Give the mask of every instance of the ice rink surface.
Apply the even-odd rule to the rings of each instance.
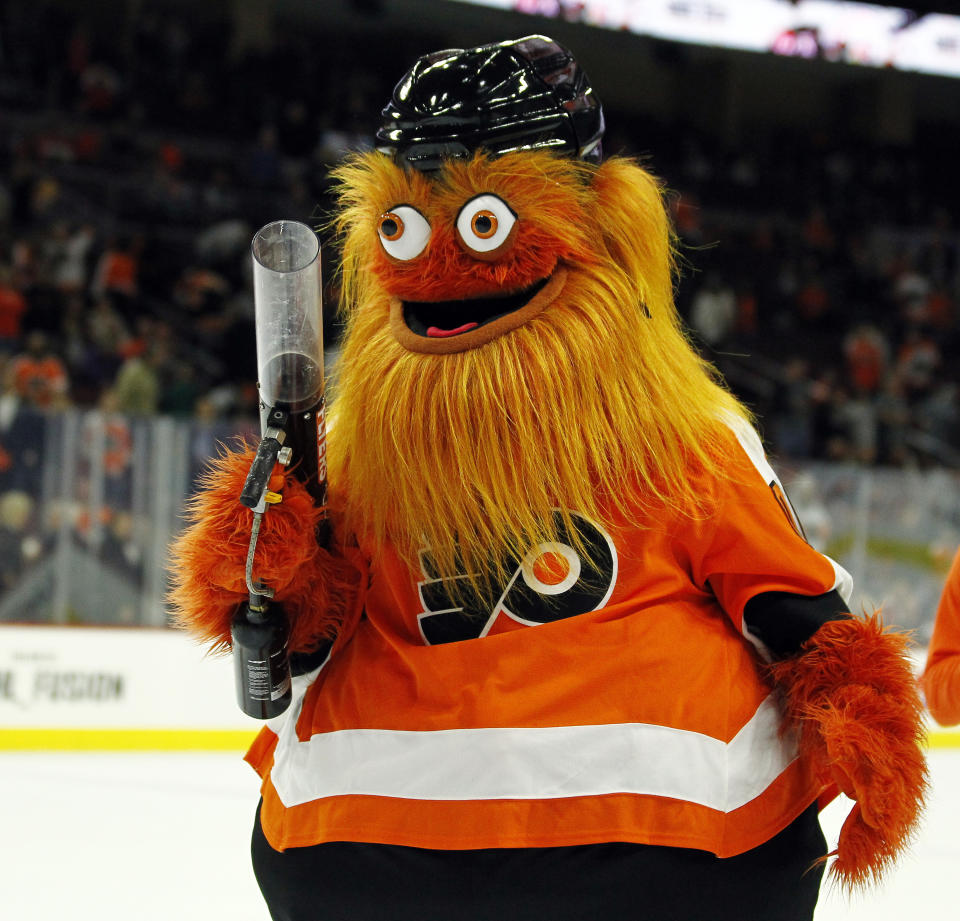
[[[237,754],[47,753],[0,752],[0,784],[4,793],[0,810],[0,891],[3,903],[2,917],[24,921],[270,921],[249,866],[249,833],[258,796],[258,778]],[[937,921],[958,918],[958,878],[960,868],[960,749],[938,749],[929,753],[933,787],[924,827],[912,849],[882,887],[852,901],[825,885],[815,921],[901,921],[912,918]],[[829,841],[833,842],[850,801],[834,803],[821,817]]]

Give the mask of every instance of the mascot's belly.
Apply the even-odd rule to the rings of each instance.
[[[297,697],[287,717],[266,731],[249,758],[266,780],[263,826],[275,848],[346,840],[441,848],[540,847],[612,840],[694,847],[727,857],[751,848],[782,829],[816,798],[820,786],[796,755],[796,737],[781,733],[780,713],[770,687],[760,677],[755,654],[734,629],[711,592],[696,588],[674,561],[654,571],[651,553],[616,553],[610,540],[607,573],[585,570],[569,586],[573,606],[565,610],[561,591],[549,606],[529,592],[500,594],[500,603],[457,616],[465,638],[454,640],[450,623],[441,643],[428,644],[422,620],[439,615],[423,601],[437,601],[396,557],[383,553],[383,567],[374,571],[364,617],[350,641]],[[586,591],[576,591],[578,580],[592,584],[594,609],[584,611]],[[648,542],[669,541],[663,532],[648,532]],[[549,573],[539,570],[542,579],[560,575],[555,559]]]

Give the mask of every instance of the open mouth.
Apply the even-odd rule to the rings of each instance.
[[[433,338],[446,338],[476,329],[514,312],[527,304],[546,284],[549,279],[545,278],[527,288],[513,294],[472,299],[431,302],[403,301],[403,318],[408,328],[417,335]]]
[[[497,296],[428,302],[393,300],[391,304],[391,329],[400,344],[411,351],[437,353],[455,352],[474,348],[520,326],[545,308],[560,293],[567,273],[559,267],[554,273],[519,291]]]

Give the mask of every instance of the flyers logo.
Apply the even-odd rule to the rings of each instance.
[[[484,597],[470,585],[465,573],[450,579],[440,578],[428,548],[420,553],[424,579],[418,585],[423,612],[417,616],[420,631],[426,643],[430,646],[487,636],[501,617],[522,625],[534,627],[603,608],[615,587],[617,572],[617,553],[611,538],[596,524],[577,514],[570,515],[587,559],[577,551],[559,512],[555,512],[555,528],[559,539],[535,547],[521,559],[511,558],[504,569],[511,574],[505,584]]]

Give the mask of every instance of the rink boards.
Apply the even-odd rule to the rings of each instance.
[[[170,629],[30,626],[0,626],[0,750],[136,750],[205,751],[245,749],[255,734],[260,723],[245,716],[235,705],[232,663],[228,655],[210,656],[183,634]]]
[[[29,626],[0,625],[0,750],[183,751],[245,750],[261,724],[245,716],[235,705],[232,663],[228,655],[210,656],[183,634],[168,629]],[[931,748],[960,748],[960,727],[946,730],[931,723],[929,737]]]

